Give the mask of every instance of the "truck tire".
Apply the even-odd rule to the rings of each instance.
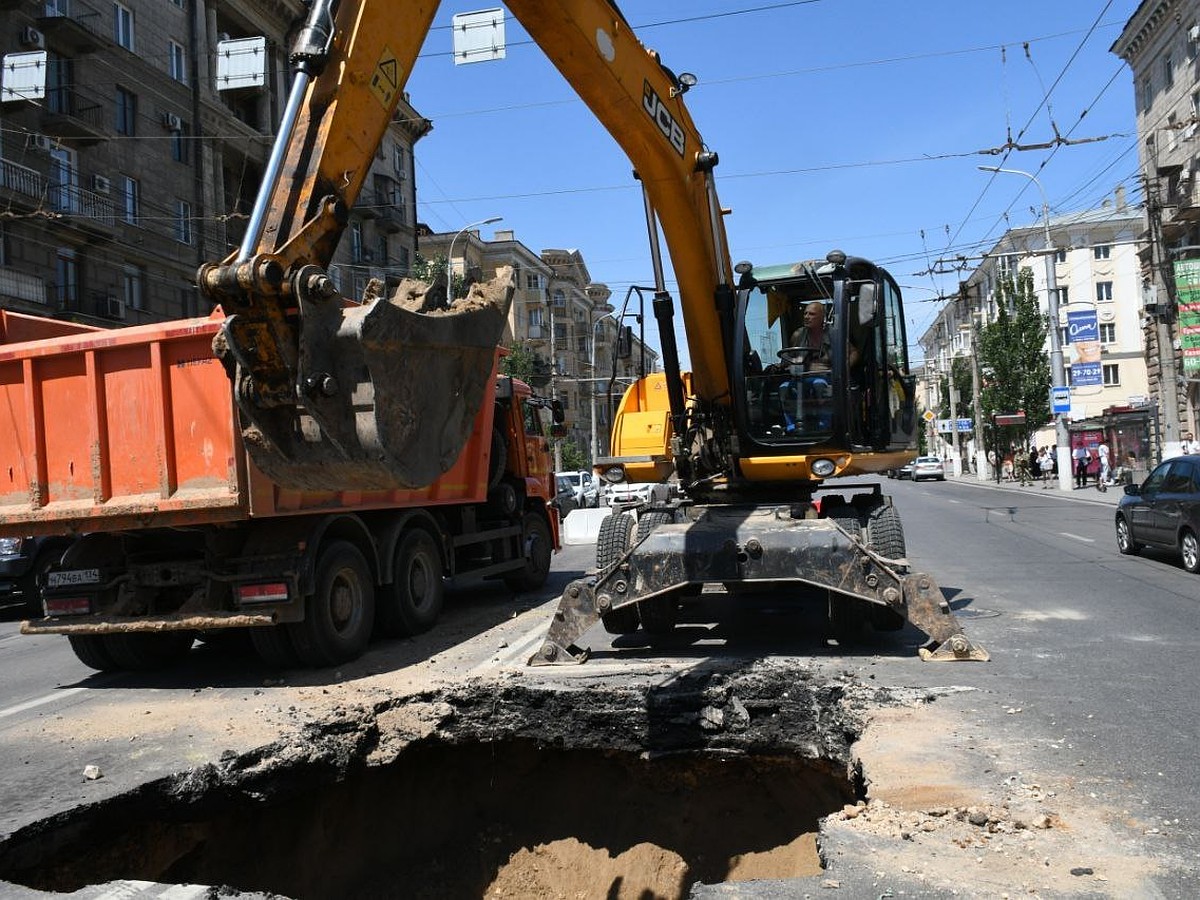
[[[652,637],[662,637],[670,634],[677,624],[679,615],[679,595],[673,592],[666,595],[649,598],[641,601],[638,605],[642,629]],[[637,530],[637,539],[640,544],[657,526],[674,523],[674,513],[667,510],[650,510],[639,516]]]
[[[195,639],[195,631],[167,631],[154,633],[134,632],[103,635],[104,645],[111,657],[121,669],[133,671],[149,671],[163,668],[180,660],[191,648]]]
[[[631,546],[635,525],[633,517],[624,513],[615,513],[609,515],[602,520],[597,538],[596,565],[601,574],[623,557]],[[637,604],[632,604],[602,615],[602,624],[607,633],[617,635],[635,633],[640,626],[640,621]]]
[[[293,644],[301,662],[312,667],[332,666],[358,658],[365,651],[373,629],[375,606],[374,583],[370,567],[360,550],[349,541],[333,541],[320,551],[316,566],[314,593],[307,598],[304,620],[289,627]]]
[[[490,442],[490,449],[488,487],[489,491],[493,489],[499,484],[505,473],[507,466],[508,449],[502,429],[493,426]]]
[[[105,672],[117,671],[121,668],[113,658],[103,640],[101,635],[85,634],[87,635],[68,635],[68,640],[73,652],[82,663],[90,668]]]
[[[418,527],[409,529],[400,540],[395,551],[393,583],[383,587],[377,603],[377,624],[381,636],[393,638],[415,635],[430,630],[440,615],[444,597],[443,564],[435,541],[428,531]]]
[[[907,556],[906,543],[900,516],[894,506],[887,504],[874,506],[869,510],[866,530],[867,546],[887,559],[901,559]],[[869,620],[875,631],[892,632],[902,630],[907,620],[899,612],[887,607],[871,604],[869,610]]]
[[[291,668],[299,665],[299,658],[288,633],[289,625],[272,625],[274,626],[254,627],[247,629],[251,644],[258,655],[267,665],[279,669]]]
[[[522,530],[521,543],[525,561],[525,567],[504,575],[504,582],[511,590],[519,592],[536,590],[544,584],[549,574],[553,549],[551,532],[545,519],[541,514],[534,512],[526,512],[522,520]]]

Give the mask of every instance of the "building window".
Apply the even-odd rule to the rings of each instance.
[[[399,144],[394,144],[392,150],[392,166],[394,175],[399,179],[403,180],[407,178],[405,147]]]
[[[182,84],[188,84],[186,57],[186,52],[183,46],[173,41],[168,41],[168,71],[171,78]]]
[[[179,129],[171,132],[170,138],[171,144],[171,152],[173,161],[185,164],[189,163],[189,126],[184,122]]]
[[[1066,263],[1067,259],[1067,251],[1063,249],[1058,249],[1055,254],[1055,259],[1056,263]]]
[[[363,230],[361,222],[355,222],[350,225],[351,253],[352,262],[359,263],[363,261],[364,252],[363,237]]]
[[[409,274],[411,265],[409,251],[408,247],[402,245],[398,250],[398,267],[400,274],[405,275]]]
[[[116,111],[115,130],[119,135],[130,136],[135,135],[136,121],[136,113],[137,99],[135,94],[119,86],[116,90]]]
[[[1173,71],[1174,67],[1172,54],[1168,51],[1162,56],[1162,72],[1164,85],[1164,89],[1168,89],[1173,86]]]
[[[526,273],[525,284],[527,290],[536,291],[540,290],[541,287],[539,274],[534,273]]]
[[[559,289],[553,292],[552,299],[552,303],[555,308],[565,308],[565,294],[563,290]]]
[[[122,213],[124,221],[129,224],[138,224],[140,209],[140,186],[138,180],[126,175],[122,179]]]
[[[588,341],[586,336],[577,336],[576,349],[579,354],[588,354]]]
[[[74,250],[69,248],[59,248],[56,257],[56,296],[59,309],[78,309],[79,292],[77,267]]]
[[[1101,323],[1099,326],[1099,338],[1101,344],[1112,344],[1116,342],[1115,327],[1115,323]]]
[[[1060,326],[1060,347],[1065,347],[1070,343],[1069,330],[1067,326]]]
[[[1104,386],[1120,386],[1119,368],[1119,364],[1104,364],[1102,367],[1102,381]]]
[[[1150,110],[1153,100],[1153,89],[1151,77],[1147,76],[1142,79],[1140,84],[1139,95],[1142,110],[1146,111]]]
[[[1093,247],[1094,260],[1106,260],[1110,259],[1111,251],[1110,245],[1097,245]]]
[[[529,313],[529,325],[532,327],[536,326],[539,327],[543,324],[543,312],[540,306],[530,308]]]
[[[386,234],[379,234],[377,237],[377,255],[376,262],[380,265],[387,265],[389,260],[389,256],[388,239]]]
[[[126,309],[143,309],[144,299],[144,272],[140,267],[130,266],[125,268],[123,275],[123,298]]]
[[[134,16],[131,10],[119,3],[114,3],[114,40],[121,47],[132,52],[134,48]]]
[[[1109,281],[1096,282],[1096,298],[1097,302],[1111,302],[1113,298],[1112,287],[1113,289],[1113,282]]]
[[[176,200],[175,207],[175,239],[179,242],[185,244],[192,244],[191,204],[187,201],[181,200]]]
[[[1069,286],[1061,286],[1056,289],[1057,292],[1058,302],[1060,306],[1067,305],[1069,304]]]

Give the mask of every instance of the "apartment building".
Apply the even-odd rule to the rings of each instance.
[[[1178,441],[1183,432],[1200,430],[1200,307],[1195,299],[1200,288],[1200,154],[1200,20],[1200,0],[1142,0],[1109,50],[1129,65],[1133,78],[1139,153],[1139,168],[1145,189],[1146,212],[1139,258],[1145,283],[1143,306],[1146,316],[1145,337],[1151,395],[1160,411],[1165,444]]]
[[[1098,421],[1118,411],[1143,410],[1152,404],[1144,349],[1142,279],[1137,240],[1144,226],[1144,210],[1127,204],[1121,189],[1097,209],[1049,217],[1059,319],[1058,328],[1070,398],[1070,421],[1077,424]],[[927,375],[923,397],[927,409],[941,406],[940,385],[955,358],[975,359],[974,329],[996,320],[999,281],[1028,267],[1042,312],[1049,316],[1044,222],[1007,231],[986,254],[980,265],[963,282],[962,298],[946,304],[919,341],[925,353]],[[1095,315],[1099,340],[1099,378],[1072,378],[1073,367],[1091,361],[1092,348],[1072,339],[1071,325],[1081,312]],[[965,435],[964,445],[982,472],[983,448]],[[930,446],[945,453],[949,435],[930,433]],[[1038,444],[1054,444],[1053,426],[1047,424]]]
[[[641,332],[623,320],[611,301],[611,292],[606,285],[592,281],[583,255],[578,249],[545,249],[535,253],[516,238],[512,230],[496,230],[489,241],[476,228],[455,232],[435,233],[421,230],[418,249],[425,260],[448,259],[451,274],[473,280],[490,278],[501,266],[513,266],[517,285],[503,339],[504,344],[517,344],[531,349],[544,366],[545,378],[537,386],[562,400],[566,416],[567,438],[594,457],[608,454],[613,408],[626,386],[643,373],[656,371],[658,355],[643,339]],[[627,354],[617,354],[619,327],[629,327]],[[610,380],[614,390],[613,404],[607,398]]]
[[[303,20],[306,6],[297,0],[275,2],[152,0],[46,0],[22,4],[0,2],[0,49],[5,55],[0,134],[0,305],[23,312],[66,317],[101,325],[133,324],[208,313],[192,283],[198,265],[224,258],[242,238],[288,92],[287,41]],[[345,293],[358,293],[372,275],[396,282],[406,272],[416,245],[412,147],[432,126],[402,100],[330,270]]]

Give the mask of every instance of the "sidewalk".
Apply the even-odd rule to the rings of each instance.
[[[1124,493],[1124,485],[1115,485],[1102,492],[1096,488],[1096,483],[1094,479],[1089,480],[1087,487],[1063,491],[1059,489],[1057,477],[1050,479],[1049,486],[1045,489],[1040,478],[1030,483],[1023,485],[1016,481],[980,480],[976,475],[965,473],[957,477],[948,472],[946,480],[989,489],[1052,497],[1068,497],[1078,500],[1109,505],[1115,507]]]

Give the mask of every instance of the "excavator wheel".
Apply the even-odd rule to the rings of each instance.
[[[871,617],[871,604],[856,598],[831,593],[829,598],[828,617],[831,631],[839,646],[848,647],[862,642],[868,621]],[[862,535],[862,523],[857,509],[849,505],[840,505],[829,510],[827,517],[835,522],[853,537],[858,538]]]
[[[105,672],[112,671],[118,671],[122,668],[111,655],[103,639],[104,635],[85,634],[83,635],[68,635],[69,644],[76,657],[85,665],[96,670]]]
[[[873,507],[869,512],[866,530],[867,546],[887,559],[902,559],[906,557],[906,544],[901,519],[894,506],[887,504]],[[892,609],[871,604],[869,611],[869,619],[872,626],[876,631],[891,632],[902,630],[906,621],[904,616]]]
[[[626,513],[613,513],[602,520],[597,539],[596,566],[601,574],[623,557],[632,544],[635,525],[633,517]],[[607,633],[616,635],[629,634],[637,631],[640,625],[640,621],[637,604],[631,604],[603,615],[602,623]]]
[[[662,637],[670,634],[674,629],[679,617],[679,597],[676,592],[639,601],[639,612],[642,628],[651,638]],[[674,513],[666,510],[650,510],[639,517],[637,529],[638,541],[644,540],[657,526],[674,523]]]

